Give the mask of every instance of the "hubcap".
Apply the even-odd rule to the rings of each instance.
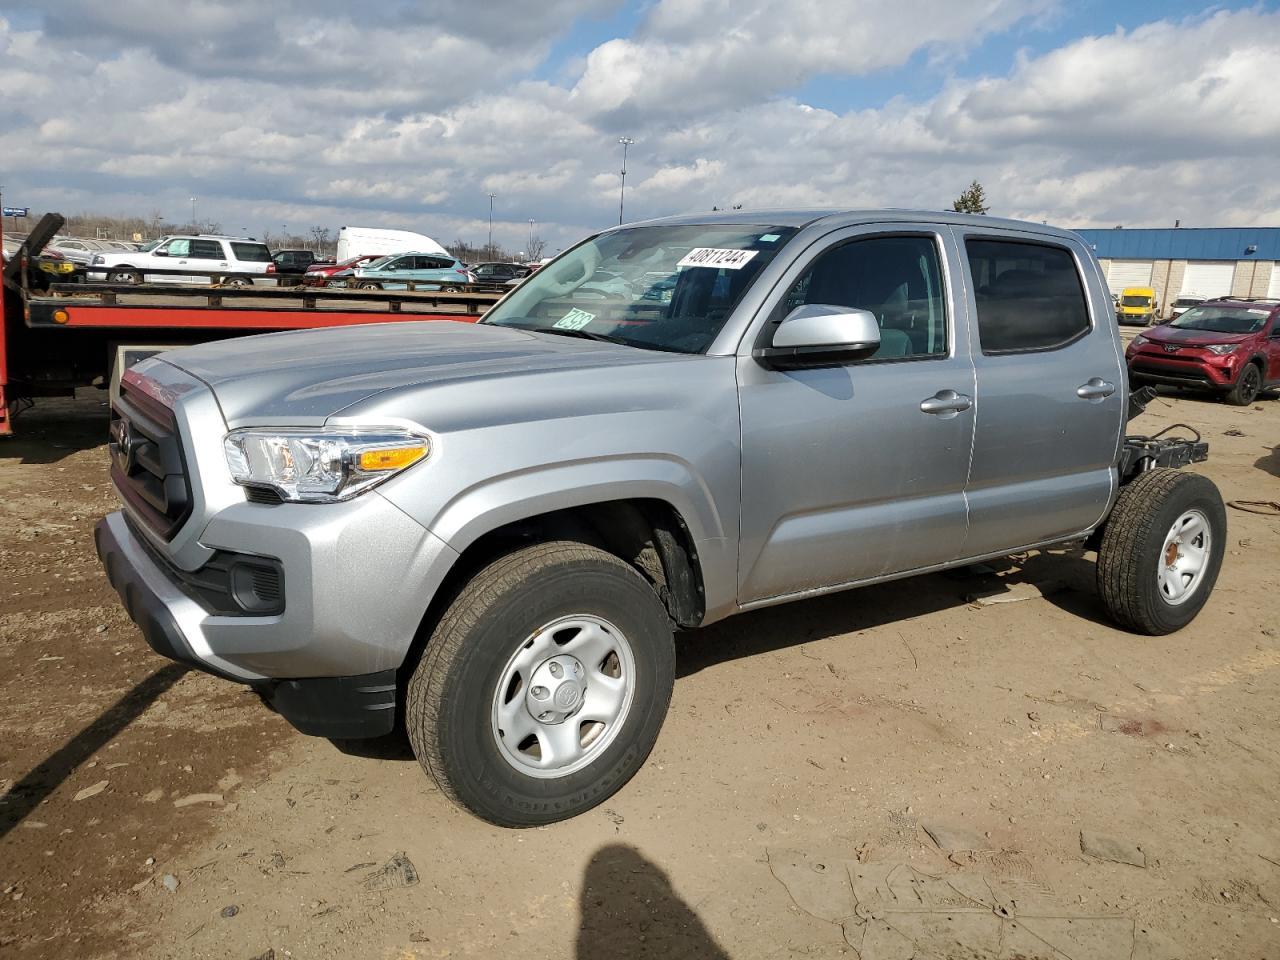
[[[500,675],[494,696],[491,729],[502,756],[517,770],[533,777],[550,778],[565,776],[589,764],[609,746],[624,723],[634,696],[635,664],[630,644],[621,632],[606,620],[586,614],[561,618],[538,629],[514,653]]]
[[[1192,596],[1201,582],[1207,569],[1211,544],[1210,526],[1205,516],[1200,510],[1188,510],[1176,520],[1166,537],[1157,577],[1159,590],[1164,600],[1171,605],[1178,605]]]

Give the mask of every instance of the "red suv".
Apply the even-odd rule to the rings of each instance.
[[[1226,298],[1195,305],[1166,323],[1146,329],[1133,339],[1126,351],[1130,380],[1134,385],[1161,384],[1206,388],[1224,392],[1229,403],[1241,406],[1248,405],[1265,389],[1280,386],[1280,300]]]

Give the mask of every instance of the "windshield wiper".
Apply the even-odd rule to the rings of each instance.
[[[629,346],[636,346],[630,342],[621,338],[611,336],[579,329],[551,328],[523,328],[533,332],[545,333],[611,343]]]

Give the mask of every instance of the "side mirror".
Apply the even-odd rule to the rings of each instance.
[[[152,256],[165,257],[169,255],[167,249],[156,249],[152,251]]]
[[[881,342],[879,326],[874,315],[866,310],[826,304],[806,304],[795,308],[783,319],[774,332],[771,345],[753,350],[753,356],[766,366],[778,368],[835,365],[867,358],[876,352]]]

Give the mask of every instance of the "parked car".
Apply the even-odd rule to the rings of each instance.
[[[895,210],[872,213],[717,213],[614,227],[577,245],[512,291],[477,324],[443,321],[336,328],[203,343],[144,360],[125,372],[111,412],[110,472],[125,507],[98,522],[95,541],[109,578],[150,645],[165,656],[254,688],[301,731],[337,738],[384,735],[402,722],[418,759],[448,797],[493,823],[526,827],[568,818],[606,800],[638,771],[657,739],[677,675],[673,634],[749,610],[1055,544],[1096,543],[1099,601],[1121,625],[1145,634],[1167,634],[1191,622],[1212,592],[1227,542],[1224,502],[1208,477],[1171,468],[1208,456],[1200,440],[1138,437],[1125,428],[1144,396],[1130,396],[1100,264],[1075,232],[983,216]],[[631,279],[675,277],[672,297],[578,296],[599,271]],[[776,681],[760,668],[760,697]]]
[[[1204,303],[1207,298],[1201,297],[1178,297],[1170,307],[1170,319],[1176,318],[1188,309],[1194,306]]]
[[[321,261],[312,250],[279,250],[272,255],[272,264],[276,270],[270,272],[285,274],[303,274],[313,265]]]
[[[485,262],[469,266],[469,271],[473,276],[476,283],[505,284],[509,281],[522,279],[532,272],[531,268],[524,264],[503,262]]]
[[[1159,310],[1154,290],[1150,288],[1126,288],[1121,293],[1117,316],[1119,323],[1132,323],[1148,325],[1156,320]]]
[[[1161,384],[1212,389],[1224,395],[1228,403],[1244,407],[1253,402],[1261,391],[1280,386],[1280,300],[1232,299],[1209,301],[1188,308],[1176,318],[1138,334],[1125,351],[1131,380],[1136,384]]]
[[[168,237],[149,251],[102,253],[94,255],[88,276],[90,280],[104,280],[115,283],[140,283],[145,277],[149,282],[205,284],[220,280],[230,286],[247,286],[253,283],[251,275],[265,275],[271,263],[271,254],[265,244],[248,238],[196,235]],[[148,273],[149,269],[178,270],[185,266],[193,270],[215,272],[184,275]],[[227,276],[218,276],[216,272],[226,270]]]
[[[332,280],[339,277],[343,278],[354,277],[356,268],[386,258],[380,254],[365,254],[334,263],[316,263],[307,268],[302,279],[302,284],[310,286],[326,286]]]
[[[356,268],[349,284],[361,289],[381,289],[388,290],[407,289],[408,282],[430,288],[445,290],[457,289],[473,281],[473,277],[459,260],[449,255],[415,252],[389,256]]]
[[[104,246],[99,242],[82,238],[56,237],[46,245],[46,250],[53,250],[75,263],[85,266],[89,265],[95,255],[104,251]]]

